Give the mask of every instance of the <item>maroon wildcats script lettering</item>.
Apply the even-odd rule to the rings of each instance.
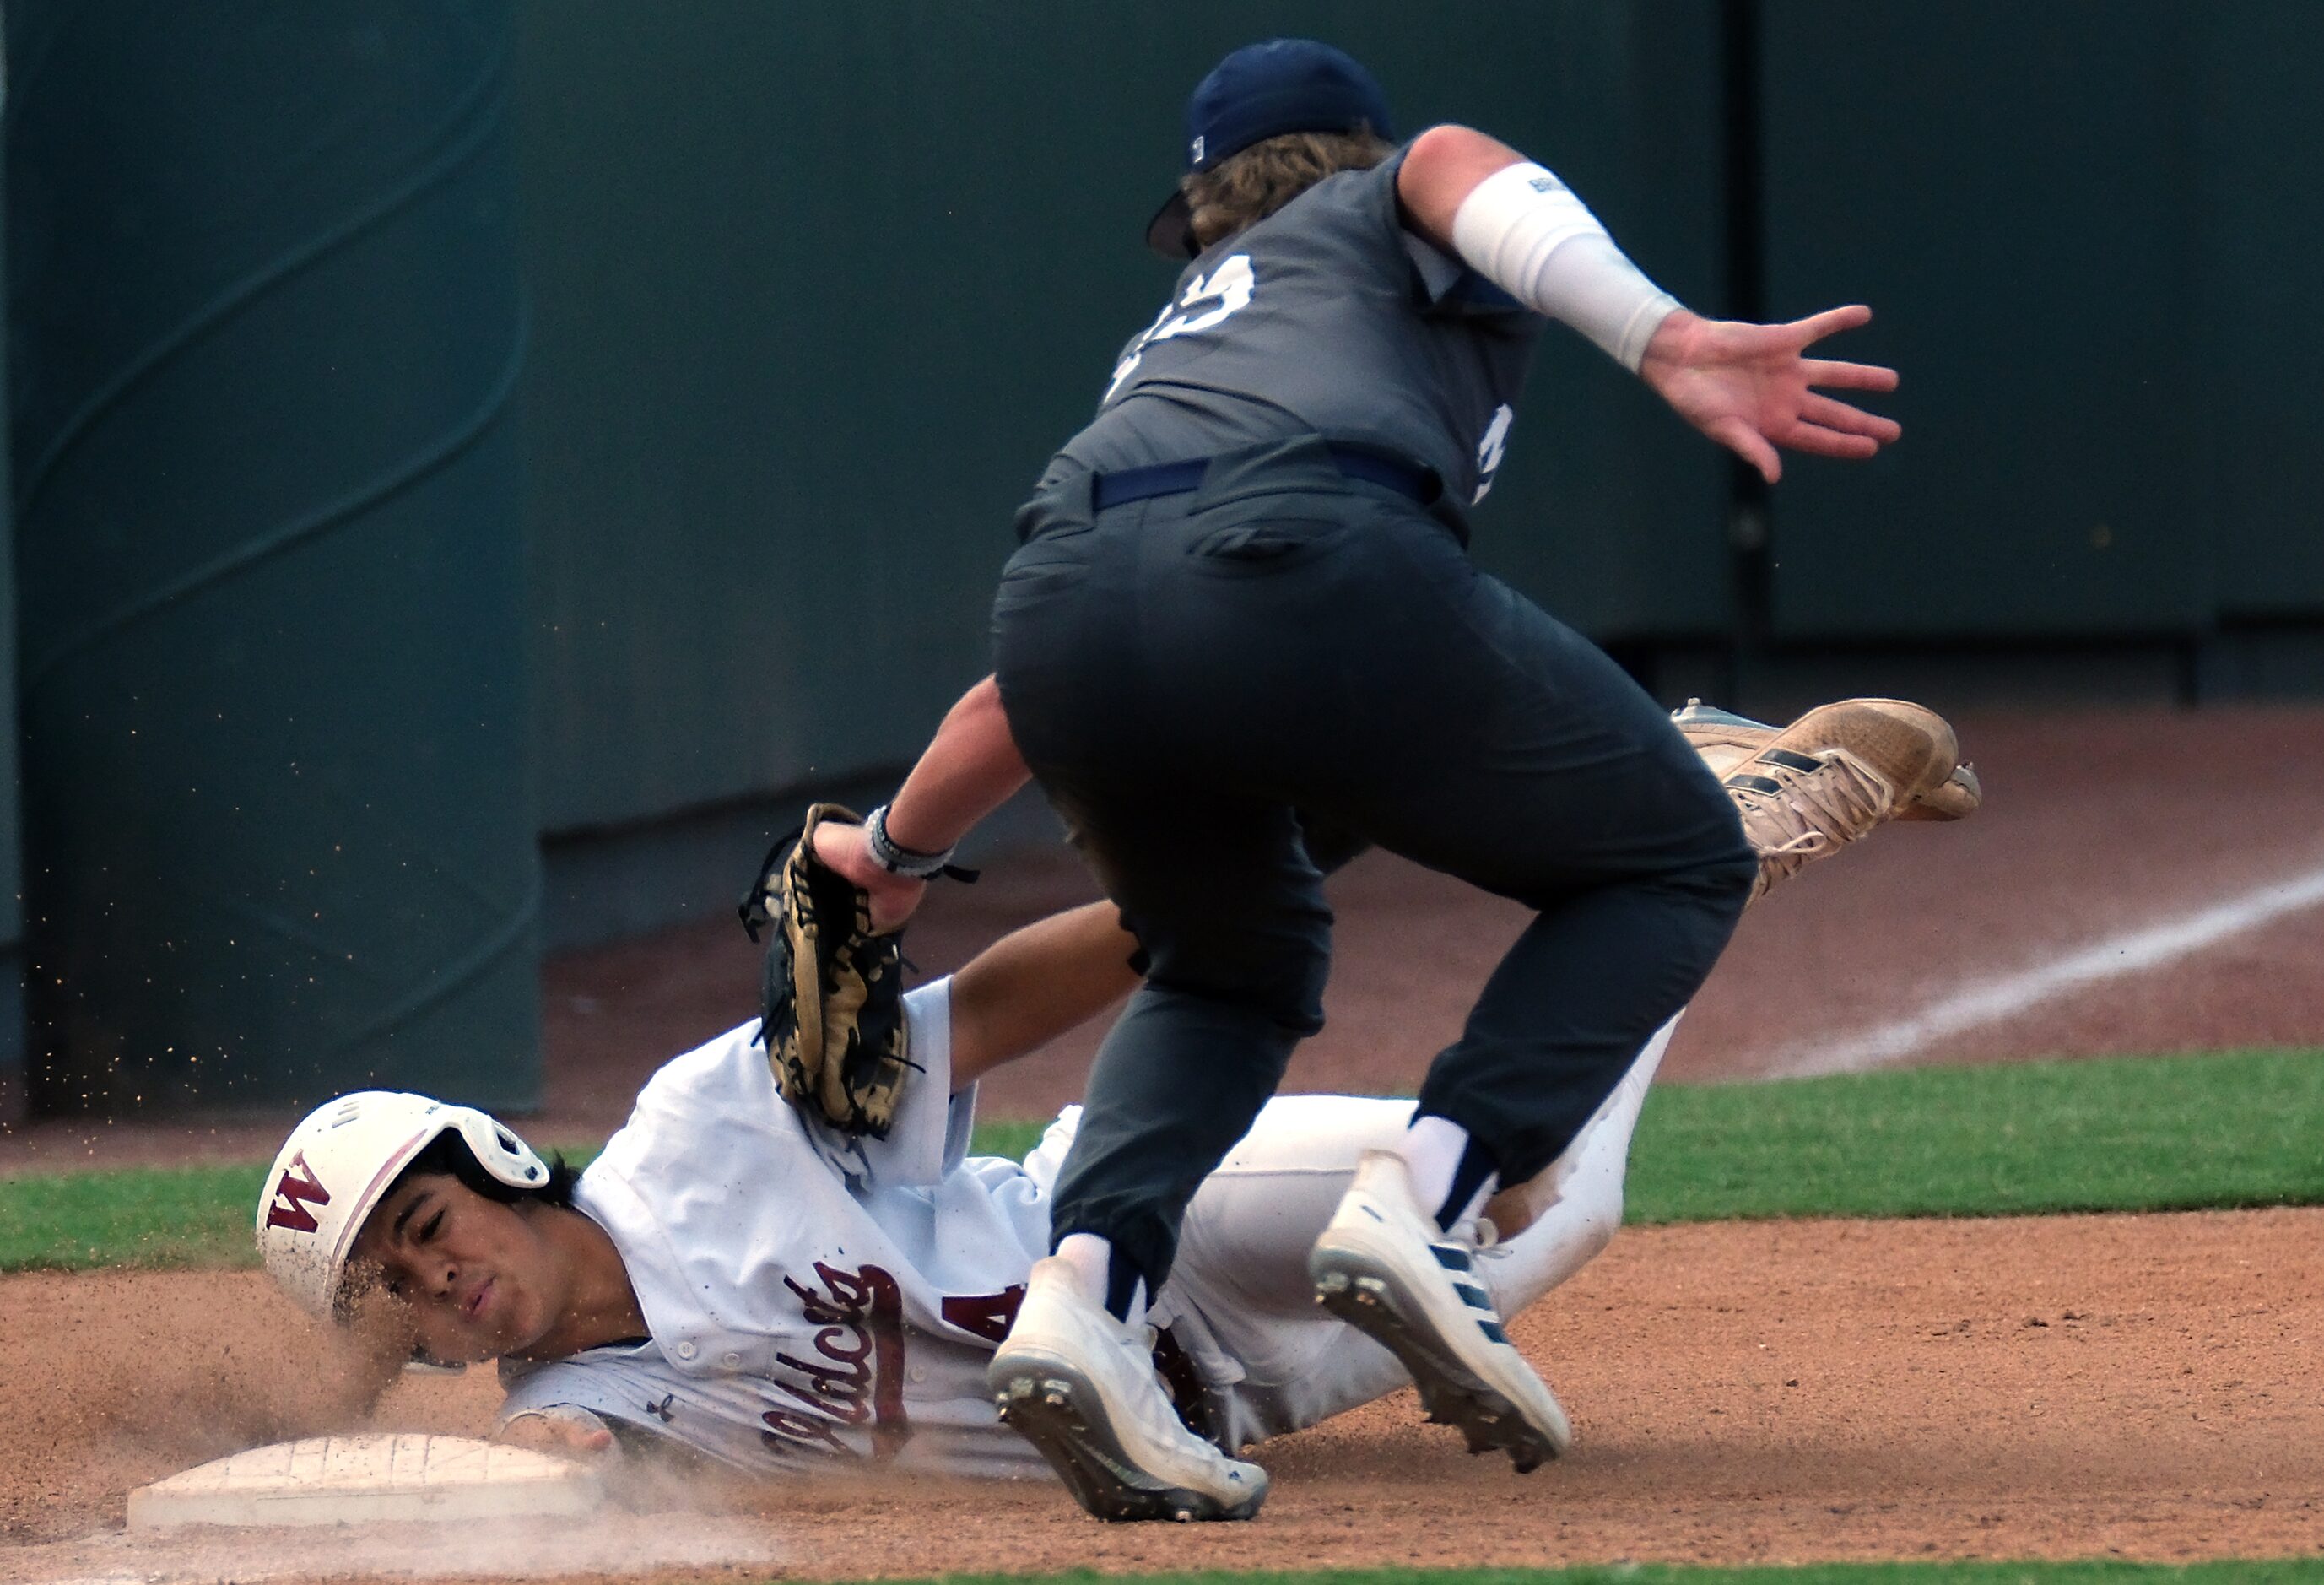
[[[318,1222],[309,1205],[328,1205],[330,1197],[304,1160],[303,1151],[294,1155],[273,1188],[265,1221],[269,1227],[311,1233],[318,1230]]]
[[[807,1322],[818,1329],[811,1341],[813,1359],[804,1359],[779,1352],[773,1387],[807,1408],[777,1407],[761,1415],[768,1443],[811,1447],[844,1455],[853,1451],[837,1436],[837,1427],[867,1426],[874,1459],[892,1459],[911,1433],[903,1402],[903,1330],[900,1291],[890,1273],[869,1264],[852,1273],[817,1260],[813,1267],[824,1291],[817,1292],[786,1276],[785,1284],[800,1301]]]

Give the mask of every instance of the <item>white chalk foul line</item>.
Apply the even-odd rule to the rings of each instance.
[[[2292,913],[2324,904],[2324,865],[2286,879],[2267,883],[2175,920],[2121,935],[2028,969],[1975,983],[1907,1017],[1856,1032],[1795,1046],[1782,1053],[1769,1069],[1770,1076],[1794,1077],[1863,1071],[1895,1064],[1942,1038],[1991,1024],[2089,985],[2167,964]]]

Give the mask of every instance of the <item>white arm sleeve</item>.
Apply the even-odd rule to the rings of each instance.
[[[1472,190],[1454,214],[1452,241],[1462,261],[1527,307],[1572,327],[1635,373],[1647,344],[1665,318],[1681,305],[1646,276],[1615,244],[1601,223],[1554,174],[1536,164],[1520,162],[1489,175]]]

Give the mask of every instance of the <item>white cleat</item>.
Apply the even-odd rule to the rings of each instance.
[[[1459,1425],[1472,1454],[1497,1448],[1507,1451],[1521,1473],[1563,1453],[1572,1442],[1569,1420],[1546,1386],[1508,1339],[1468,1249],[1445,1239],[1416,1201],[1405,1161],[1392,1151],[1370,1150],[1361,1155],[1354,1179],[1308,1258],[1319,1303],[1391,1350],[1414,1378],[1430,1422]]]
[[[1266,1497],[1269,1479],[1260,1467],[1233,1459],[1185,1429],[1154,1372],[1151,1329],[1128,1327],[1084,1295],[1074,1270],[1054,1256],[1035,1263],[1015,1321],[986,1372],[1001,1418],[1039,1451],[1088,1514],[1107,1521],[1248,1519],[1255,1515]]]

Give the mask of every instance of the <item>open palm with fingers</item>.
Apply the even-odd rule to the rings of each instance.
[[[1827,395],[1816,388],[1880,392],[1895,389],[1898,374],[1884,366],[1806,357],[1804,349],[1828,336],[1869,323],[1871,310],[1860,305],[1835,309],[1787,324],[1767,325],[1705,319],[1682,309],[1670,315],[1649,342],[1639,376],[1692,426],[1749,462],[1771,484],[1781,476],[1780,447],[1853,460],[1868,457],[1901,435],[1900,424]]]

